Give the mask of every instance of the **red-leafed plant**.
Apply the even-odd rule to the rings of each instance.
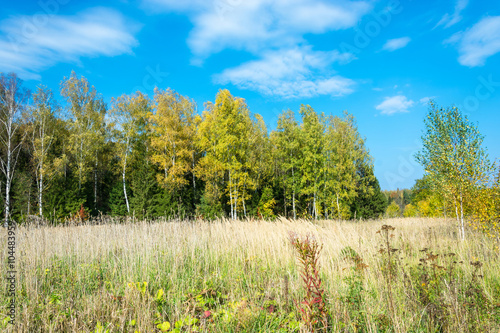
[[[83,204],[81,204],[81,206],[79,210],[73,215],[72,220],[76,222],[77,223],[82,223],[88,220],[89,218],[89,216]]]
[[[321,331],[327,332],[328,323],[328,319],[325,301],[325,294],[319,274],[319,257],[322,247],[310,234],[300,239],[296,233],[290,232],[289,236],[291,243],[297,252],[300,263],[302,267],[301,275],[306,293],[302,302],[295,302],[302,315],[302,319],[306,326],[308,332]]]

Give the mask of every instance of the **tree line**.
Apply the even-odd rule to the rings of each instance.
[[[21,221],[32,215],[55,222],[61,221],[76,214],[126,216],[153,218],[162,216],[183,218],[200,217],[209,219],[222,216],[233,218],[257,217],[270,218],[279,215],[294,218],[330,218],[341,219],[378,217],[384,213],[387,203],[373,171],[373,161],[352,115],[345,112],[339,117],[316,112],[310,105],[301,105],[298,120],[292,110],[285,110],[279,116],[277,128],[269,132],[261,115],[250,112],[244,99],[233,96],[228,90],[220,90],[213,101],[206,102],[203,112],[199,114],[194,101],[170,89],[155,89],[153,98],[140,92],[113,98],[109,106],[88,80],[73,73],[61,81],[60,96],[66,101],[64,106],[59,105],[53,91],[41,84],[31,94],[15,74],[0,74],[0,110],[1,208],[5,221],[11,218]]]

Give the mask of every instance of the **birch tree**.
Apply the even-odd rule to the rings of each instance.
[[[303,123],[301,129],[303,141],[303,149],[302,177],[301,181],[302,193],[308,197],[309,204],[310,208],[309,212],[316,220],[320,214],[319,209],[320,205],[319,196],[323,179],[322,176],[324,165],[324,154],[323,150],[324,144],[324,129],[323,122],[319,115],[308,105],[306,106],[302,105],[300,111]]]
[[[493,171],[493,165],[489,160],[486,151],[482,146],[483,138],[476,125],[471,122],[456,107],[446,108],[440,108],[431,101],[428,113],[424,121],[426,131],[422,137],[423,147],[421,151],[416,154],[417,161],[422,164],[426,173],[430,176],[435,187],[445,198],[449,198],[455,208],[455,213],[459,228],[461,239],[465,240],[465,232],[464,211],[469,198],[473,198],[473,193],[490,181],[490,177]]]
[[[151,136],[152,157],[152,161],[159,166],[162,171],[157,177],[158,182],[172,193],[177,193],[180,204],[181,198],[179,190],[189,183],[187,176],[192,172],[194,153],[194,145],[193,141],[195,132],[194,115],[196,107],[195,103],[187,98],[169,89],[163,90],[155,89],[155,98],[154,112],[149,115],[152,137]]]
[[[350,217],[350,204],[356,197],[358,193],[374,191],[369,185],[373,182],[373,173],[363,171],[372,167],[372,161],[368,151],[364,145],[364,141],[359,134],[354,117],[345,111],[342,117],[329,117],[325,125],[326,129],[325,157],[326,161],[326,165],[324,170],[325,182],[325,198],[327,207],[335,211],[338,219]]]
[[[2,73],[0,76],[0,122],[1,126],[0,131],[0,150],[1,154],[0,163],[1,170],[5,178],[4,199],[4,225],[6,226],[9,222],[11,211],[11,193],[12,185],[20,150],[27,133],[20,132],[20,128],[22,124],[21,114],[25,109],[29,96],[29,91],[22,86],[22,81],[13,73],[6,75]]]
[[[70,139],[71,151],[75,157],[78,171],[78,188],[81,192],[83,182],[89,178],[89,174],[93,174],[94,210],[97,205],[97,195],[99,160],[99,152],[103,147],[105,140],[105,127],[104,118],[106,111],[106,107],[101,96],[99,96],[94,87],[90,85],[85,77],[78,78],[73,70],[70,77],[64,80],[61,85],[61,93],[67,100],[72,119],[70,127],[71,131]]]
[[[112,101],[113,105],[110,111],[111,126],[113,129],[113,136],[117,150],[118,157],[120,161],[120,166],[122,179],[123,191],[127,212],[130,213],[130,206],[127,191],[127,169],[130,156],[133,152],[134,143],[138,138],[142,129],[144,128],[150,109],[150,102],[148,97],[138,92],[134,96],[123,95]]]
[[[267,128],[262,116],[255,113],[251,125],[248,152],[244,167],[244,171],[248,173],[248,177],[244,179],[243,192],[245,194],[242,199],[244,216],[247,217],[247,200],[251,197],[250,192],[264,187],[266,183],[269,183],[272,178],[272,150]]]
[[[249,188],[245,188],[249,178],[248,163],[248,155],[252,123],[247,105],[243,99],[233,97],[228,90],[220,90],[216,97],[215,103],[208,102],[197,132],[197,141],[203,155],[196,170],[199,176],[206,181],[206,190],[211,198],[217,200],[221,198],[222,193],[226,193],[229,198],[231,219],[238,219],[238,212],[245,212],[244,202]]]
[[[55,100],[51,90],[43,86],[39,86],[36,92],[33,96],[33,103],[29,110],[29,116],[31,124],[31,144],[32,158],[35,165],[35,173],[37,186],[38,208],[38,215],[43,218],[43,196],[44,192],[47,187],[49,179],[58,169],[54,166],[49,159],[49,153],[55,138],[55,134],[56,118],[59,113],[60,108]]]
[[[298,123],[295,118],[294,111],[288,110],[280,114],[278,120],[277,129],[271,133],[271,139],[273,143],[275,160],[276,160],[276,168],[275,173],[279,175],[283,187],[285,202],[285,215],[286,213],[286,201],[290,199],[292,208],[292,215],[295,220],[297,217],[297,197],[300,192],[300,188],[302,156],[302,144],[300,138],[300,129]]]

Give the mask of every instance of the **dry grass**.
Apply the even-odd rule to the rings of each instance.
[[[496,332],[500,327],[500,263],[498,243],[479,234],[469,234],[466,241],[458,241],[456,225],[451,221],[436,219],[393,219],[355,223],[351,222],[323,221],[313,222],[281,219],[274,222],[258,221],[244,221],[188,222],[184,221],[32,228],[20,227],[17,231],[17,310],[15,327],[1,323],[6,313],[7,299],[0,301],[0,328],[10,332],[135,332],[161,332],[157,324],[178,322],[179,331],[248,332],[252,331],[285,332],[300,330],[299,315],[292,299],[300,299],[303,292],[296,258],[288,239],[289,230],[303,235],[311,234],[324,246],[321,255],[321,273],[326,293],[332,331],[401,332],[447,331],[460,332],[479,331]],[[441,256],[429,263],[446,268],[429,272],[427,282],[433,281],[444,289],[427,291],[420,284],[424,279],[419,260],[429,253],[419,251],[427,247],[436,254],[456,253],[452,260]],[[377,232],[385,223],[395,227],[390,245],[396,248],[393,273],[387,271],[387,258],[379,250],[384,238]],[[3,266],[7,256],[6,233],[3,229],[0,234],[0,258]],[[356,267],[356,262],[344,256],[346,247],[350,247],[368,267]],[[447,264],[454,265],[454,274],[446,277]],[[470,262],[480,261],[483,265],[477,272]],[[394,309],[389,308],[389,294],[393,295]],[[391,286],[386,285],[388,274],[392,274]],[[5,295],[5,283],[1,283],[0,294]],[[165,295],[157,294],[161,288]]]

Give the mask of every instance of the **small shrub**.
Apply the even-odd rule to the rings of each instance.
[[[393,201],[387,208],[386,211],[386,216],[389,218],[393,218],[402,216],[401,215],[400,208],[398,204],[397,203]]]
[[[349,247],[346,247],[341,250],[341,256],[343,259],[351,261],[352,265],[350,269],[352,273],[343,279],[347,286],[347,289],[343,295],[341,295],[340,299],[348,311],[350,320],[356,331],[366,326],[365,316],[362,310],[362,306],[364,302],[364,295],[366,292],[364,285],[364,270],[368,267],[356,251]]]
[[[274,210],[274,209],[276,202],[273,196],[272,189],[268,187],[267,187],[263,190],[258,206],[258,215],[259,217],[267,220],[275,217]]]
[[[382,272],[386,282],[386,286],[388,295],[388,305],[390,313],[394,318],[395,312],[393,297],[393,281],[396,274],[396,264],[394,254],[399,250],[391,247],[390,239],[395,236],[391,232],[396,229],[392,226],[388,225],[383,225],[377,233],[381,234],[383,238],[383,243],[379,251],[380,254],[382,254],[383,258]]]
[[[348,246],[347,246],[343,248],[340,253],[341,258],[345,260],[351,260],[355,261],[360,257],[356,251],[350,247]]]

